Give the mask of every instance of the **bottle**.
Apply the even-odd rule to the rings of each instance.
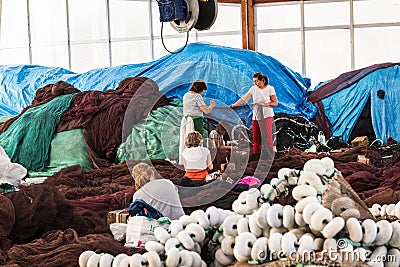
[[[325,137],[324,133],[321,131],[319,131],[318,138],[318,142],[321,143],[325,143],[326,140]]]

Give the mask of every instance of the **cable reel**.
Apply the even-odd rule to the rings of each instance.
[[[180,33],[187,32],[187,39],[185,45],[180,52],[186,47],[190,30],[194,28],[200,31],[210,29],[217,17],[218,9],[217,0],[157,0],[160,14],[160,22],[169,22],[173,29]],[[161,38],[165,49],[171,53],[164,45],[162,32],[163,30],[163,25],[162,23],[161,34]]]

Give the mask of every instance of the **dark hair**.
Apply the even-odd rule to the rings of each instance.
[[[257,78],[258,80],[263,81],[265,85],[268,85],[269,84],[269,80],[267,76],[263,75],[262,72],[258,72],[254,74],[253,73],[253,78]]]
[[[217,134],[224,135],[226,132],[227,134],[227,131],[225,127],[223,126],[227,124],[227,121],[225,120],[221,120],[217,125],[215,128],[215,130],[219,133]]]
[[[202,80],[195,80],[192,84],[190,88],[190,91],[192,91],[196,93],[199,93],[205,90],[207,90],[207,86],[206,82],[205,82]]]

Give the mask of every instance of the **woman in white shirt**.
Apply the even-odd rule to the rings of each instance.
[[[194,130],[200,132],[203,136],[203,113],[207,114],[211,112],[215,105],[215,102],[211,99],[209,107],[207,107],[203,99],[202,95],[205,90],[207,90],[207,84],[201,80],[197,80],[193,82],[190,88],[190,91],[186,93],[183,97],[183,116],[185,117],[190,116],[193,120]]]
[[[272,134],[273,118],[274,114],[273,107],[278,106],[278,100],[275,92],[274,87],[268,84],[268,77],[264,76],[261,72],[258,72],[253,75],[253,80],[255,85],[251,87],[247,93],[240,99],[230,106],[232,108],[236,107],[246,102],[252,98],[254,103],[252,121],[253,146],[254,153],[260,153],[261,151],[263,142],[262,137],[263,135],[267,140],[268,144],[271,149],[274,149],[274,146]]]
[[[135,187],[136,191],[133,196],[133,202],[138,199],[142,199],[147,203],[161,212],[165,216],[171,219],[178,219],[185,214],[182,207],[179,196],[178,191],[176,187],[170,180],[164,179],[155,179],[154,171],[152,167],[145,163],[140,163],[135,165],[132,171],[132,175],[134,179]]]
[[[200,146],[203,140],[202,136],[199,132],[196,131],[189,133],[187,137],[185,142],[186,148],[182,151],[183,163],[186,171],[185,176],[192,180],[206,180],[206,176],[208,175],[208,170],[213,170],[213,165],[210,152],[208,148]]]

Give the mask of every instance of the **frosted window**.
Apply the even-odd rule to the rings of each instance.
[[[2,13],[0,17],[1,18],[0,41],[0,47],[19,47],[28,45],[28,28],[27,11],[27,7],[26,0],[2,0]]]
[[[36,0],[34,1],[30,1],[30,16],[31,38],[32,45],[39,44],[45,44],[61,42],[67,42],[66,4],[65,0]]]
[[[112,62],[113,66],[128,64],[141,63],[151,61],[151,53],[150,40],[145,40],[143,41],[134,41],[118,42],[112,43]]]
[[[109,55],[108,44],[83,44],[79,45],[71,45],[71,70],[75,72],[85,72],[92,69],[98,68],[109,67]]]
[[[258,51],[266,55],[271,56],[290,68],[295,71],[301,73],[302,71],[301,36],[300,32],[282,32],[280,33],[259,33],[257,36],[257,51]]]
[[[355,29],[355,42],[354,40],[355,48],[355,67],[358,68],[369,66],[373,64],[388,62],[400,62],[400,51],[399,47],[400,39],[400,27],[382,27],[377,28],[369,28]]]
[[[369,0],[367,1],[354,1],[354,24],[375,23],[396,22],[400,22],[400,0]]]
[[[199,36],[198,39],[199,42],[206,42],[211,43],[217,45],[225,46],[235,48],[242,48],[242,38],[240,34],[236,34],[238,35],[228,35],[208,36]]]
[[[301,19],[300,4],[294,5],[264,6],[266,5],[256,6],[255,12],[256,20],[257,30],[268,29],[291,28],[297,28],[301,26]]]
[[[305,42],[306,48],[306,77],[311,77],[313,85],[315,85],[319,82],[334,78],[344,72],[351,70],[350,51],[350,35],[349,30],[325,30],[323,31],[310,31],[305,34],[306,38]]]
[[[111,38],[121,38],[143,36],[150,36],[149,6],[148,2],[144,1],[139,1],[115,0],[110,2],[110,12]]]
[[[68,69],[69,68],[68,55],[68,47],[65,45],[59,45],[57,46],[32,47],[32,63],[36,65],[40,65],[54,67],[60,67]]]
[[[29,64],[29,52],[28,48],[17,48],[15,49],[8,49],[0,50],[0,64],[2,65],[15,64]]]
[[[210,32],[233,31],[240,31],[241,29],[241,12],[240,5],[230,5],[218,4],[218,11],[216,19],[214,23],[209,30],[200,31],[203,33]]]
[[[106,0],[69,0],[69,13],[70,33],[70,37],[71,41],[95,40],[98,39],[108,39],[108,26],[106,18]]]
[[[305,27],[321,26],[344,25],[349,25],[350,21],[350,7],[349,2],[334,2],[330,3],[305,3],[304,8]]]
[[[186,36],[181,38],[172,38],[164,39],[164,43],[166,47],[169,51],[173,51],[177,50],[181,48],[185,45],[186,40]],[[158,39],[154,40],[154,60],[158,59],[166,55],[170,53],[164,48],[161,39]],[[194,38],[189,37],[189,43],[194,42]]]

